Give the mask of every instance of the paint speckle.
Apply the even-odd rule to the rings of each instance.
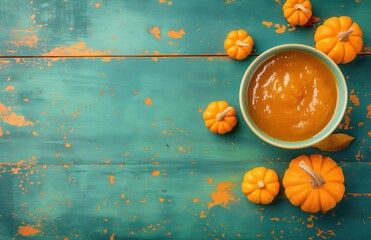
[[[267,21],[262,21],[262,24],[268,27],[271,27],[273,24],[273,22]]]
[[[115,183],[115,176],[111,175],[109,177],[109,182],[111,185]]]
[[[40,231],[40,230],[33,228],[33,226],[22,226],[18,227],[18,234],[24,236],[33,236],[41,232]]]
[[[152,176],[156,177],[160,175],[161,171],[159,170],[155,170],[152,172]]]
[[[13,91],[14,91],[15,87],[11,85],[7,86],[4,90],[4,92]]]
[[[360,102],[360,101],[358,97],[355,93],[354,89],[351,90],[349,101],[350,100],[354,105],[355,106],[359,106]]]
[[[229,208],[230,204],[238,201],[239,199],[236,198],[233,194],[233,189],[238,185],[231,182],[225,182],[223,183],[218,183],[216,187],[217,191],[216,192],[212,192],[210,196],[212,200],[212,201],[208,203],[208,209],[209,209],[217,205],[219,205],[224,208]]]
[[[154,27],[148,31],[152,34],[153,34],[156,39],[161,40],[162,38],[160,34],[161,32],[159,28],[160,27]]]
[[[275,32],[280,34],[285,32],[286,28],[286,26],[282,24],[283,25],[278,24],[274,24],[275,29],[276,28]]]
[[[152,105],[152,101],[151,98],[146,98],[144,102],[144,104],[148,105]]]
[[[178,31],[172,30],[171,30],[167,32],[167,36],[171,38],[178,39],[178,38],[182,38],[186,33],[183,28]]]
[[[71,148],[73,146],[68,142],[65,143],[65,148]]]

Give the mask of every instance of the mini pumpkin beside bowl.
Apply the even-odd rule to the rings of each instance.
[[[344,64],[349,62],[355,59],[356,55],[361,51],[363,44],[362,31],[358,24],[353,22],[351,18],[347,16],[343,16],[339,17],[332,17],[326,20],[316,31],[314,37],[316,44],[316,48],[329,56],[335,63],[340,64],[338,63]]]
[[[290,202],[295,206],[299,206],[302,211],[314,213],[319,211],[326,212],[334,207],[343,197],[345,191],[343,170],[338,166],[336,162],[329,157],[318,154],[312,154],[310,155],[301,155],[291,161],[288,168],[285,172],[282,182],[285,189],[285,193]]]
[[[228,34],[224,42],[224,47],[229,57],[233,58],[237,60],[242,60],[246,58],[251,52],[254,44],[253,38],[249,35],[247,31],[241,29],[239,30],[234,30],[228,33]]]
[[[205,125],[211,132],[220,134],[224,134],[231,131],[233,127],[237,124],[236,112],[235,108],[229,105],[226,101],[221,100],[219,101],[211,102],[207,107],[203,114],[203,118],[205,123]]]
[[[280,186],[277,173],[273,169],[269,169],[265,167],[258,167],[248,171],[245,173],[243,181],[241,185],[242,191],[246,196],[249,201],[256,204],[268,204],[272,202],[274,198],[279,192]]]

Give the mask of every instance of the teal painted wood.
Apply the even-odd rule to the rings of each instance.
[[[330,238],[366,239],[369,233],[370,179],[370,90],[367,71],[371,63],[371,56],[366,55],[340,67],[346,77],[351,97],[348,106],[348,111],[338,130],[356,137],[349,147],[336,153],[326,153],[310,148],[302,150],[283,150],[264,144],[252,133],[244,122],[238,104],[239,85],[245,70],[254,57],[241,62],[225,58],[178,58],[76,59],[5,59],[0,72],[1,88],[0,102],[7,110],[25,118],[21,127],[10,125],[15,122],[3,120],[0,124],[3,133],[0,146],[0,239],[23,239],[21,226],[31,226],[37,231],[32,239],[58,238],[79,239],[135,239],[256,239],[283,238],[287,239]],[[346,194],[337,207],[327,213],[308,214],[291,205],[282,190],[273,204],[266,206],[250,204],[242,194],[240,186],[244,172],[258,166],[266,166],[276,170],[281,180],[290,160],[303,153],[316,153],[326,154],[334,158],[344,170]],[[238,125],[229,135],[214,135],[203,125],[202,114],[208,103],[222,98],[237,108]],[[215,202],[212,193],[228,194],[224,202]],[[224,184],[227,189],[217,190]]]
[[[123,55],[176,54],[205,55],[226,54],[222,44],[228,32],[234,29],[245,29],[253,36],[255,43],[253,54],[258,54],[271,47],[286,43],[301,43],[314,46],[313,38],[315,29],[326,19],[335,16],[348,15],[356,22],[360,24],[364,34],[364,44],[363,53],[370,53],[371,29],[367,26],[371,21],[370,13],[371,9],[371,2],[362,0],[330,1],[312,1],[313,7],[313,15],[321,19],[312,27],[298,27],[294,30],[289,26],[283,16],[282,9],[283,1],[253,1],[249,0],[231,1],[195,1],[191,3],[184,1],[156,0],[150,1],[120,0],[110,1],[48,1],[9,0],[3,1],[0,11],[0,54],[10,56],[39,56],[44,54],[65,55]],[[156,35],[155,27],[161,32]],[[277,33],[279,28],[284,33]],[[86,45],[76,45],[82,42]],[[174,35],[171,31],[178,33]]]

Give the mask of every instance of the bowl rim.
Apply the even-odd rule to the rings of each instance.
[[[313,146],[327,137],[334,132],[340,123],[345,113],[348,100],[348,91],[346,82],[343,74],[338,65],[329,57],[324,53],[311,46],[300,44],[282,44],[268,49],[254,59],[250,65],[247,68],[242,78],[239,93],[239,103],[241,112],[245,121],[254,134],[267,143],[276,147],[287,149],[299,149]],[[246,96],[251,76],[255,73],[256,69],[268,58],[278,53],[285,51],[296,51],[294,50],[303,51],[312,54],[322,60],[330,68],[336,79],[337,93],[337,103],[332,117],[325,127],[317,134],[309,139],[298,141],[285,141],[274,138],[266,134],[258,128],[249,116],[247,105],[247,100]]]

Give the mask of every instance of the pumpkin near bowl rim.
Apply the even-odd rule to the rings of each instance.
[[[348,99],[348,88],[343,74],[338,65],[324,53],[311,46],[300,44],[282,44],[271,48],[265,51],[254,59],[250,65],[247,68],[242,78],[239,91],[239,105],[242,116],[252,132],[263,141],[273,146],[286,149],[301,149],[312,146],[324,139],[334,132],[340,123],[346,111]],[[254,74],[257,69],[264,61],[278,53],[286,51],[297,51],[295,50],[305,52],[313,55],[323,61],[330,69],[336,78],[337,96],[335,111],[332,117],[326,126],[321,131],[311,138],[309,139],[298,141],[286,141],[277,139],[272,137],[260,130],[256,124],[253,121],[250,116],[247,105],[247,91],[250,81],[250,79]]]

